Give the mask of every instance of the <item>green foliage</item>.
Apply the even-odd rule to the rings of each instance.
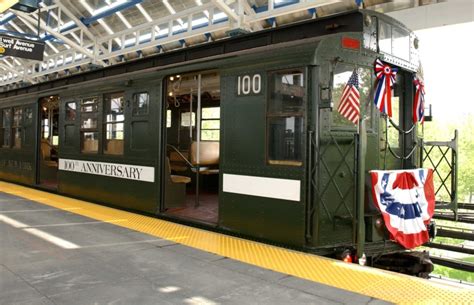
[[[443,266],[437,265],[436,264],[434,269],[433,274],[441,275],[441,276],[464,281],[474,283],[474,274],[471,272],[463,271],[450,268]]]
[[[474,125],[474,114],[469,114],[467,115],[460,115],[459,120],[452,122],[445,122],[441,119],[435,117],[433,122],[425,122],[425,132],[424,137],[426,141],[430,141],[434,140],[439,141],[446,141],[453,138],[455,129],[459,130],[458,150],[459,148],[458,165],[458,201],[463,202],[468,202],[470,193],[474,191],[474,139],[473,135]],[[448,166],[445,165],[440,168],[443,178],[448,172]],[[435,185],[440,183],[439,178],[435,177]],[[439,199],[445,199],[443,194],[439,194],[442,198],[436,198]],[[447,160],[451,160],[449,155]]]

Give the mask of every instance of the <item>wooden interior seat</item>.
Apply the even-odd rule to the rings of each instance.
[[[171,159],[167,158],[166,163],[166,169],[165,169],[170,178],[171,182],[179,184],[186,184],[191,182],[191,178],[186,176],[176,175],[172,175],[171,172],[170,160]]]
[[[175,175],[171,175],[171,171],[170,162],[168,156],[165,161],[165,181],[166,185],[165,200],[165,204],[166,208],[181,207],[185,206],[186,202],[186,184],[191,183],[191,178],[185,176]]]
[[[45,139],[42,139],[41,141],[41,145],[40,149],[41,153],[41,159],[42,163],[49,167],[58,167],[58,162],[53,160],[51,160],[51,155],[52,147],[49,142]]]
[[[183,172],[188,170],[189,168],[186,163],[185,161],[179,153],[175,151],[171,151],[169,156],[170,162],[170,167],[172,171],[179,172]],[[180,151],[181,154],[187,159],[188,159],[189,155],[187,151]]]
[[[199,147],[199,159],[198,156],[198,147],[197,142],[192,142],[190,151],[191,159],[191,163],[199,168],[199,173],[204,174],[218,174],[219,172],[218,165],[219,167],[219,157],[220,149],[219,142],[211,141],[201,141]]]
[[[186,184],[191,182],[191,178],[186,176],[175,175],[171,175],[171,181],[174,183],[182,183]]]

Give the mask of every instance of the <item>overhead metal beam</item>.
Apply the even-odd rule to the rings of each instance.
[[[238,0],[240,6],[241,4],[245,13],[245,14],[251,18],[255,18],[256,14],[255,10],[250,6],[247,0]],[[253,29],[258,31],[263,29],[263,26],[258,22],[254,22],[256,23],[252,24]]]
[[[25,71],[26,70],[20,71],[19,71],[6,65],[2,63],[0,63],[0,67],[14,74],[21,75],[21,76],[23,80],[27,80],[32,83],[36,83],[36,80],[32,77],[26,74]]]
[[[3,25],[7,24],[7,23],[16,18],[16,15],[10,12],[6,14],[0,19],[0,26]]]
[[[112,4],[110,8],[103,11],[91,17],[87,18],[83,18],[82,21],[85,25],[88,25],[98,20],[112,15],[123,10],[133,7],[138,4],[142,3],[144,1],[142,0],[129,0],[117,5]]]
[[[228,16],[235,21],[239,21],[239,16],[226,4],[221,0],[212,0],[212,2]]]
[[[284,15],[295,13],[300,11],[327,5],[344,2],[344,0],[314,0],[312,1],[302,1],[295,4],[288,4],[284,6],[280,6],[272,9],[270,8],[265,11],[261,12],[257,12],[256,16],[246,16],[245,21],[252,23],[259,21],[265,20],[269,18],[275,18]]]
[[[107,52],[107,51],[104,46],[101,45],[96,43],[97,37],[91,32],[87,26],[83,24],[81,20],[77,17],[59,0],[53,0],[57,5],[67,16],[69,18],[77,25],[85,36],[95,44],[95,46],[99,47],[100,49],[103,53]]]
[[[69,45],[69,46],[77,51],[82,53],[91,58],[92,58],[93,62],[104,66],[107,64],[103,61],[95,58],[96,54],[93,54],[96,52],[91,52],[87,49],[77,44],[73,41],[67,37],[62,34],[57,32],[52,28],[42,23],[40,23],[40,27],[41,29],[50,33],[55,37],[63,41]],[[31,23],[37,22],[36,21],[31,15],[18,11],[17,14],[20,17],[26,20]]]
[[[184,10],[172,13],[165,17],[153,21],[140,4],[138,0],[134,0],[126,6],[109,9],[99,12],[103,18],[108,14],[116,14],[120,8],[124,9],[132,7],[132,2],[149,21],[139,25],[113,34],[100,36],[82,22],[76,12],[73,1],[65,0],[50,0],[48,8],[53,8],[58,21],[58,27],[65,24],[62,20],[72,21],[75,25],[70,25],[67,30],[60,33],[55,29],[42,23],[41,28],[49,34],[46,38],[54,38],[62,41],[71,48],[45,57],[44,62],[40,63],[30,61],[26,63],[24,73],[30,78],[40,81],[40,77],[57,72],[68,71],[75,71],[76,67],[94,63],[105,65],[105,61],[114,62],[119,57],[149,48],[156,48],[162,52],[169,45],[192,37],[209,36],[214,33],[223,32],[237,28],[243,28],[257,30],[263,29],[261,22],[270,18],[290,14],[318,7],[327,4],[342,2],[342,0],[295,0],[285,1],[285,4],[269,1],[269,5],[263,10],[256,10],[249,5],[248,0],[215,0],[199,5],[200,0],[196,0],[197,5]],[[21,19],[28,25],[34,28],[31,24],[36,24],[36,14],[28,15],[18,12]],[[9,74],[9,79],[0,79],[0,86],[14,83],[22,79],[22,75],[16,74],[16,78]],[[13,68],[16,72],[22,67],[15,63]],[[90,22],[94,19],[98,22],[104,21],[94,17]],[[169,5],[168,0],[161,0]]]

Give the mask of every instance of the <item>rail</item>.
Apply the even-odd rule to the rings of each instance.
[[[459,228],[446,226],[440,226],[437,228],[437,232],[436,236],[441,237],[446,237],[458,239],[474,241],[474,230],[470,229]]]
[[[442,257],[438,256],[430,256],[431,261],[435,264],[436,264],[459,270],[467,271],[470,272],[474,272],[474,264],[472,263],[467,262],[455,259]]]
[[[174,150],[183,160],[190,168],[195,168],[195,167],[176,147],[170,144],[167,144],[167,148],[168,147]]]
[[[448,244],[440,242],[441,243],[430,242],[423,245],[430,248],[434,248],[438,249],[451,251],[461,253],[474,255],[474,248],[467,247],[463,244],[459,245]]]

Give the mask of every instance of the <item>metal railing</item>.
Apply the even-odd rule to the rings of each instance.
[[[453,215],[452,220],[458,220],[458,200],[457,196],[458,174],[458,131],[455,129],[455,134],[453,139],[449,141],[421,141],[421,148],[420,161],[422,165],[432,168],[434,173],[435,195],[437,199],[435,209],[448,209],[452,211]]]

